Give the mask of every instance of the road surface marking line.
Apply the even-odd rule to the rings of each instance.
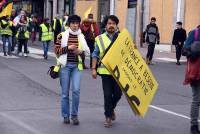
[[[164,57],[166,58],[156,58],[156,60],[158,60],[170,62],[176,62],[177,60],[172,58],[168,58]],[[188,60],[180,60],[180,62],[186,62]]]
[[[151,105],[148,107],[150,107],[159,111],[160,111],[173,115],[187,119],[189,119],[190,121],[191,118],[187,116],[177,113],[176,113],[172,111],[167,110],[162,108]]]
[[[34,134],[42,134],[42,133],[32,127],[17,119],[8,115],[9,114],[4,113],[0,113],[1,116],[6,118],[14,123],[19,126],[29,131]]]

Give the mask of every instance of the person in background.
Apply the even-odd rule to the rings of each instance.
[[[45,18],[43,23],[40,25],[39,36],[39,40],[43,43],[44,59],[48,59],[48,53],[49,45],[53,38],[53,35],[52,26],[51,26],[49,18]]]
[[[53,23],[52,23],[54,35],[54,44],[56,42],[57,36],[57,35],[61,33],[63,22],[63,21],[58,14],[55,18],[54,20],[53,18]]]
[[[1,33],[3,44],[3,50],[4,56],[7,56],[7,53],[10,57],[11,56],[11,52],[12,40],[12,20],[11,22],[9,16],[3,16],[0,21]],[[6,53],[6,42],[8,42],[8,50]]]
[[[32,18],[30,22],[31,34],[31,39],[32,43],[34,43],[36,39],[36,35],[38,27],[37,17],[33,15],[32,15],[31,19]]]
[[[82,25],[81,23],[81,28],[82,32],[84,35],[87,42],[88,46],[90,49],[90,53],[93,53],[94,49],[94,45],[95,39],[100,33],[100,32],[99,28],[97,24],[94,20],[93,18],[93,14],[89,14],[87,19],[83,20]],[[85,61],[85,56],[82,57],[83,59],[84,68],[87,68],[84,61]],[[90,69],[92,66],[92,56],[90,56]]]
[[[16,28],[13,23],[14,20],[17,15],[17,14],[16,10],[13,9],[11,13],[11,15],[10,19],[12,22],[12,30],[11,28],[12,32],[12,41],[11,52],[14,52],[15,51],[15,47],[17,43],[16,36],[16,32],[17,34]]]
[[[153,17],[152,16],[150,24],[147,25],[146,29],[143,33],[143,43],[145,43],[145,41],[147,42],[148,46],[148,50],[146,56],[146,63],[148,64],[152,64],[152,60],[154,52],[156,42],[158,45],[160,42],[160,38],[158,26],[156,24],[156,19],[157,18]],[[146,36],[146,40],[145,39]]]
[[[62,32],[67,30],[69,27],[67,23],[68,22],[69,14],[66,12],[63,17],[62,31]]]
[[[180,60],[182,52],[182,49],[187,36],[186,34],[186,30],[182,28],[182,22],[177,22],[176,25],[176,29],[174,30],[173,41],[172,39],[172,44],[175,45],[176,51],[176,55],[177,63],[175,64],[180,65],[181,65]]]
[[[16,37],[18,40],[18,50],[17,54],[21,56],[22,56],[22,46],[24,46],[24,56],[27,57],[28,55],[28,42],[29,38],[30,30],[29,24],[26,16],[24,15],[22,15],[16,27],[17,31]]]

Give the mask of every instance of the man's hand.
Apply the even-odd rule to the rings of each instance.
[[[95,68],[92,68],[92,76],[95,80],[97,77],[97,72]]]

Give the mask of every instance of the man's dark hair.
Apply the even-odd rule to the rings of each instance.
[[[81,21],[81,17],[77,15],[72,15],[70,16],[69,16],[68,20],[68,24],[73,23],[71,22],[76,22],[80,23]]]
[[[153,17],[152,16],[151,21],[156,21],[156,19],[157,18]]]
[[[175,24],[182,25],[182,22],[178,21],[180,22],[178,22]]]
[[[113,21],[118,25],[119,24],[119,20],[117,16],[113,15],[109,15],[111,16],[106,17],[105,24],[107,24],[109,19]]]

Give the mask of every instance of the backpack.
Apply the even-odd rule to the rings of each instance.
[[[149,43],[156,43],[157,37],[157,27],[151,26],[147,29],[147,39]]]
[[[183,50],[183,55],[186,56],[188,56],[186,57],[192,59],[190,60],[195,60],[199,58],[200,56],[200,41],[198,39],[199,33],[198,29],[195,29],[194,36],[194,41],[190,46],[189,48]]]

